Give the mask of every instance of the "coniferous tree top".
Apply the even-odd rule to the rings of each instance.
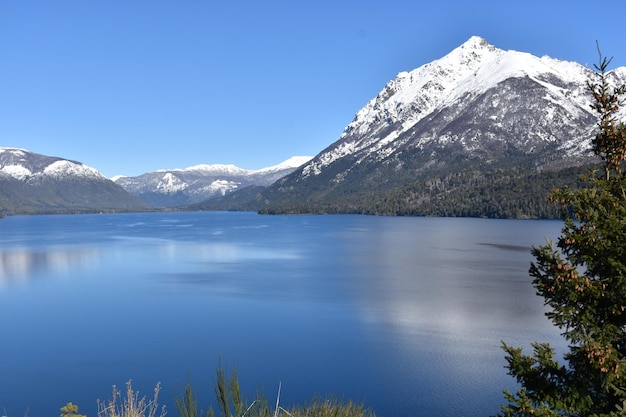
[[[608,180],[611,172],[621,173],[621,164],[626,158],[626,130],[623,122],[619,121],[616,116],[620,108],[624,104],[622,98],[626,92],[626,85],[614,86],[608,80],[608,67],[612,59],[604,57],[600,54],[599,64],[594,65],[596,72],[596,80],[588,81],[588,87],[592,94],[594,99],[592,107],[599,115],[599,129],[592,142],[594,154],[602,158],[605,163],[605,172]]]

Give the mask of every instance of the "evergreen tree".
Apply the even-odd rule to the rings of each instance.
[[[626,154],[626,126],[617,120],[617,113],[626,90],[626,85],[613,86],[608,68],[611,60],[600,56],[599,64],[595,66],[595,78],[587,84],[594,100],[592,107],[599,115],[598,132],[592,142],[594,153],[602,159],[604,172],[592,172],[584,178],[582,189],[563,188],[552,193],[549,199],[562,208],[564,224],[561,235],[556,242],[533,248],[532,253],[535,258],[529,271],[538,295],[544,298],[551,311],[546,315],[560,329],[569,346],[562,363],[555,359],[555,351],[548,343],[533,343],[533,355],[525,355],[520,348],[514,348],[503,343],[509,374],[515,377],[520,386],[516,392],[504,391],[508,405],[502,406],[501,416],[626,416],[626,177],[622,169]]]

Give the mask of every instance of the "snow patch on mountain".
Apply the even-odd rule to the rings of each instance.
[[[168,172],[164,175],[158,183],[157,182],[156,189],[159,191],[167,193],[174,193],[185,189],[189,185],[171,173]]]
[[[181,169],[180,168],[172,169],[158,170],[155,172],[190,172],[197,171],[204,172],[217,173],[227,175],[240,175],[244,174],[249,171],[236,166],[232,164],[200,164]]]
[[[201,189],[204,193],[205,192],[213,194],[218,194],[222,196],[229,192],[233,191],[239,187],[239,183],[233,181],[221,180],[214,181],[208,186]]]
[[[105,179],[107,178],[97,170],[84,164],[74,162],[67,160],[59,160],[50,164],[44,168],[43,173],[45,175],[57,177],[66,176],[73,176]]]
[[[1,171],[19,180],[23,180],[28,177],[32,176],[32,172],[28,169],[21,165],[6,165],[2,167],[1,166],[0,171]]]
[[[294,156],[276,165],[260,169],[252,172],[259,173],[266,173],[286,170],[289,169],[294,169],[299,167],[310,161],[313,158],[310,156]]]

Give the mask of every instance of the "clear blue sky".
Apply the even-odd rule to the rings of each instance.
[[[335,141],[357,112],[399,72],[411,70],[444,55],[474,35],[485,37],[494,46],[591,64],[597,62],[596,39],[606,55],[614,56],[613,66],[626,66],[626,2],[620,0],[597,2],[515,0],[511,1],[321,0],[243,0],[239,1],[161,0],[0,0],[0,146],[20,147],[42,154],[77,160],[100,170],[106,177],[121,174],[132,176],[162,168],[182,168],[197,164],[232,163],[251,170],[279,163],[293,155],[314,155]]]

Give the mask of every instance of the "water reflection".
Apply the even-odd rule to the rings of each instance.
[[[24,282],[42,276],[47,276],[47,273],[66,273],[75,268],[83,267],[94,262],[100,258],[100,250],[95,247],[61,246],[44,249],[34,250],[25,248],[7,249],[0,250],[0,289],[8,285],[13,282]]]
[[[355,216],[258,216],[248,213],[157,213],[149,214],[3,219],[0,251],[0,311],[0,408],[6,406],[10,414],[18,414],[29,406],[32,414],[41,415],[58,408],[58,399],[69,398],[83,406],[88,415],[95,414],[93,401],[109,394],[111,383],[123,384],[127,378],[146,381],[149,390],[157,380],[170,384],[162,393],[171,406],[171,393],[190,376],[203,382],[220,356],[226,364],[233,360],[254,385],[284,381],[286,402],[300,403],[316,393],[334,392],[375,407],[379,415],[414,416],[488,415],[497,412],[504,381],[511,382],[502,368],[504,358],[499,346],[501,338],[516,345],[543,337],[537,331],[548,334],[549,322],[541,315],[542,303],[535,295],[527,273],[530,257],[528,250],[548,233],[546,224],[443,219],[381,218]],[[78,344],[44,343],[40,340],[55,340],[70,329],[79,337]],[[26,283],[18,290],[14,282]]]
[[[541,298],[536,296],[528,273],[531,245],[542,242],[544,235],[558,232],[557,223],[503,223],[466,219],[392,219],[379,228],[354,229],[342,235],[347,267],[353,268],[354,284],[350,292],[357,301],[359,316],[377,349],[394,360],[383,361],[379,371],[387,382],[397,388],[374,394],[380,408],[408,414],[417,405],[421,406],[419,415],[488,415],[497,413],[504,387],[514,390],[514,381],[504,372],[505,359],[499,343],[503,340],[515,346],[526,346],[533,341],[559,341],[558,331],[542,313],[545,309]],[[448,395],[454,391],[455,401],[450,403]],[[559,352],[565,346],[554,345]]]
[[[397,228],[388,227],[353,232],[346,246],[350,254],[350,264],[359,269],[356,273],[366,284],[356,286],[363,318],[369,322],[377,322],[394,327],[397,334],[423,336],[434,335],[456,341],[498,343],[508,334],[513,323],[523,329],[532,329],[533,333],[552,338],[558,333],[548,320],[538,312],[545,311],[542,299],[536,296],[527,272],[532,258],[529,251],[539,235],[532,233],[514,236],[507,232],[502,238],[483,227],[486,223],[474,223],[465,219],[462,227],[452,219],[434,219],[421,223],[416,221],[397,224]],[[451,343],[444,346],[466,352],[467,344]],[[415,343],[409,336],[409,343]]]

